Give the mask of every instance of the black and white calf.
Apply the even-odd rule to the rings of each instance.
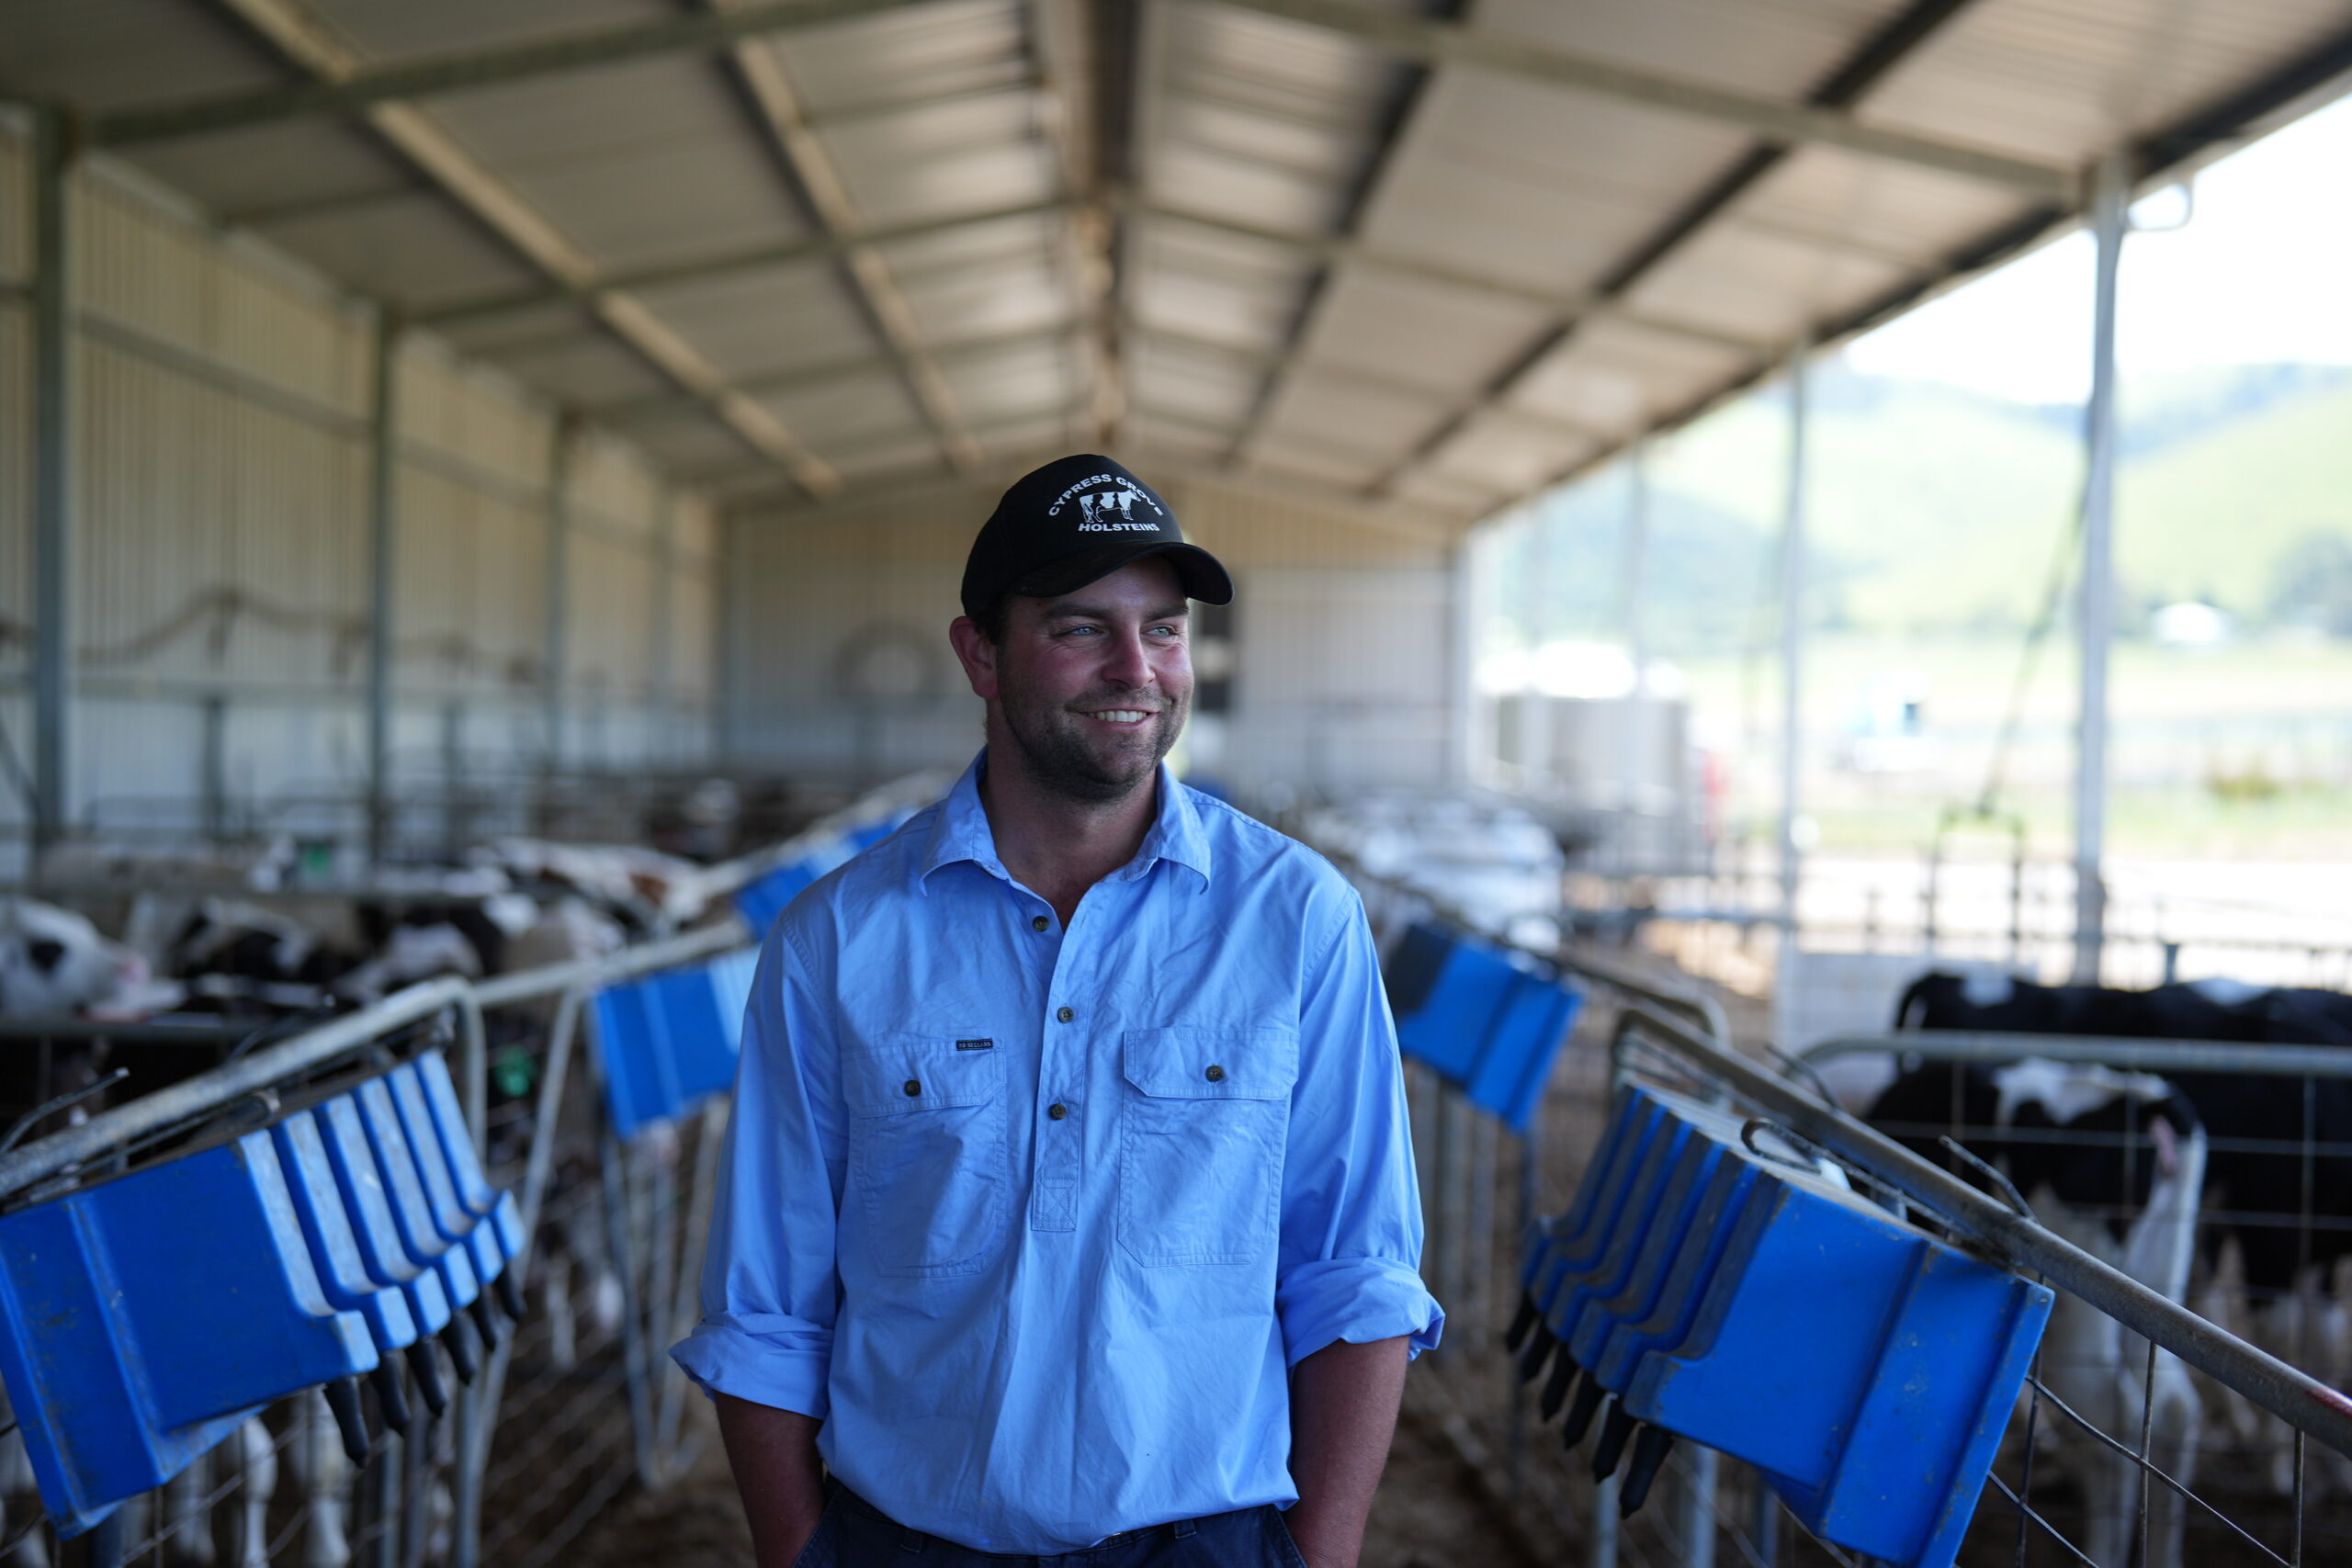
[[[2005,1066],[1929,1062],[1905,1070],[1870,1109],[1867,1119],[1922,1156],[1984,1186],[1978,1174],[1938,1142],[1946,1134],[2007,1177],[2042,1224],[2065,1240],[2177,1302],[2188,1289],[2208,1157],[2208,1136],[2188,1100],[2160,1077],[2030,1058]],[[2158,1351],[2151,1381],[2146,1342],[2097,1309],[2060,1292],[2039,1358],[2044,1382],[2066,1404],[2107,1433],[2136,1447],[2144,1408],[2153,1462],[2185,1486],[2192,1482],[2202,1423],[2197,1395],[2185,1369],[2167,1352]],[[2044,1414],[2035,1429],[2083,1492],[2087,1523],[2082,1549],[2099,1568],[2127,1568],[2136,1530],[2143,1478],[2136,1463],[2090,1438],[2055,1412]],[[2179,1568],[2185,1522],[2181,1495],[2160,1485],[2151,1495],[2147,1568]]]
[[[2352,1334],[2339,1277],[2352,1272],[2352,1079],[2184,1070],[2168,1077],[2194,1108],[2214,1145],[2206,1181],[2215,1215],[2200,1238],[2206,1277],[2194,1303],[2199,1313],[2278,1357],[2339,1388],[2352,1382]],[[2226,981],[2204,981],[2135,991],[1930,974],[1905,993],[1898,1023],[1909,1028],[2352,1047],[2352,996],[2309,988],[2258,988]],[[2294,1490],[2292,1432],[2242,1397],[2215,1384],[2218,1415],[2243,1445],[2255,1449],[2282,1495]],[[2306,1483],[2352,1493],[2352,1462],[2314,1446]]]

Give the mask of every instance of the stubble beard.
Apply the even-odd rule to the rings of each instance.
[[[1019,752],[1024,771],[1041,786],[1068,799],[1092,805],[1114,803],[1149,784],[1180,735],[1189,709],[1189,697],[1166,698],[1146,730],[1120,738],[1113,766],[1106,769],[1098,751],[1088,744],[1083,727],[1092,722],[1065,706],[1005,701],[1001,707],[1006,732]],[[1082,700],[1108,708],[1123,700],[1114,693]]]

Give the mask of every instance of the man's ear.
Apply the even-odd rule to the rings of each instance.
[[[976,622],[967,616],[958,616],[950,624],[949,632],[950,641],[973,693],[985,701],[994,700],[998,696],[997,649]]]

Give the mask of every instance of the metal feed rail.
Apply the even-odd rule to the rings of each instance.
[[[1990,1033],[1932,1030],[1882,1035],[1833,1037],[1794,1053],[1798,1058],[1813,1064],[1856,1055],[1914,1053],[1938,1060],[2006,1064],[2030,1057],[2162,1075],[2171,1071],[2239,1073],[2282,1077],[2352,1077],[2352,1049],[2336,1046],[2021,1033]]]

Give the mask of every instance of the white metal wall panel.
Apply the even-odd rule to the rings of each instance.
[[[634,541],[646,550],[663,525],[666,504],[663,476],[637,451],[623,442],[590,429],[578,434],[571,458],[571,496],[575,513],[616,536]]]
[[[715,570],[721,551],[720,523],[717,510],[707,499],[690,494],[680,494],[674,498],[671,513],[674,540],[682,571],[690,561],[708,570]]]
[[[594,691],[612,703],[641,703],[650,699],[653,563],[637,541],[614,539],[597,533],[574,530],[568,552],[568,604],[574,607],[566,619],[567,691],[585,695]]]
[[[530,491],[543,490],[548,479],[554,423],[550,411],[528,399],[506,378],[486,367],[459,360],[445,344],[426,336],[404,338],[397,365],[397,426],[403,446],[421,447],[481,470],[485,478]]]
[[[444,469],[404,462],[398,483],[394,622],[402,660],[402,686],[494,694],[535,687],[544,647],[546,539],[545,507],[486,491]],[[575,604],[574,619],[593,618],[595,606]]]
[[[1235,701],[1222,768],[1238,783],[1285,782],[1322,789],[1385,784],[1436,785],[1445,782],[1450,681],[1446,661],[1430,651],[1449,647],[1450,580],[1443,570],[1262,568],[1242,570],[1237,586]]]
[[[718,578],[709,573],[680,571],[672,581],[672,632],[670,678],[676,705],[706,710],[717,701],[717,661],[722,609]]]
[[[1163,491],[1190,536],[1217,553],[1237,574],[1239,670],[1222,770],[1243,780],[1283,776],[1328,783],[1437,783],[1445,762],[1450,672],[1428,649],[1442,647],[1452,599],[1446,538],[1391,513],[1319,500],[1313,492],[1164,476]],[[968,542],[996,497],[987,485],[946,483],[900,501],[807,515],[745,515],[736,522],[739,556],[726,580],[731,598],[731,734],[744,757],[852,773],[964,761],[979,741],[978,705],[968,694],[944,638]]]
[[[358,502],[364,489],[364,454],[345,431],[330,430],[269,404],[241,397],[102,343],[85,341],[76,355],[75,628],[83,669],[93,674],[127,671],[181,689],[225,682],[320,686],[351,676],[331,669],[338,652],[349,657],[352,627],[366,611]]]
[[[369,315],[261,243],[210,231],[138,175],[99,160],[76,177],[74,261],[82,326],[74,352],[75,446],[74,813],[102,829],[185,830],[195,819],[207,702],[222,702],[227,781],[235,810],[266,811],[361,786],[368,547],[367,417],[374,344]],[[403,448],[398,477],[396,753],[407,773],[437,769],[442,705],[463,703],[470,750],[535,756],[550,414],[503,376],[458,361],[437,341],[416,335],[406,342],[398,375]],[[600,736],[611,756],[698,755],[707,748],[714,563],[708,503],[680,495],[628,444],[591,432],[582,441],[571,604],[578,674],[609,694]],[[29,314],[22,299],[0,301],[0,671],[21,675],[29,611]],[[18,136],[0,133],[0,277],[17,278],[28,265],[26,151]],[[671,582],[673,705],[650,711],[658,526],[670,510],[680,517]],[[11,729],[30,720],[25,702],[10,697]]]

